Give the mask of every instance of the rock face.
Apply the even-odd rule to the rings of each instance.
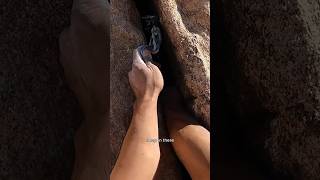
[[[0,76],[0,179],[9,179],[13,180],[28,179],[66,180],[70,178],[73,165],[73,141],[74,131],[80,120],[79,116],[80,111],[75,98],[67,86],[64,80],[63,70],[59,63],[59,54],[58,37],[63,28],[67,26],[69,22],[72,1],[66,0],[58,0],[54,1],[48,0],[37,1],[21,0],[0,1]]]
[[[174,53],[175,55],[182,74],[181,85],[185,92],[186,99],[193,99],[192,103],[192,108],[197,116],[200,116],[206,126],[210,127],[210,42],[210,0],[202,0],[198,1],[194,0],[189,1],[179,0],[175,0],[159,1],[155,0],[154,2],[160,17],[162,26],[165,32],[168,36],[174,49]]]
[[[110,114],[110,125],[111,137],[110,135],[111,148],[113,156],[111,162],[113,165],[121,146],[121,143],[126,133],[127,127],[129,127],[132,111],[134,97],[131,91],[127,75],[131,68],[131,61],[133,49],[143,42],[143,36],[138,27],[139,20],[137,11],[134,8],[134,4],[130,1],[115,1],[111,3],[111,26],[110,35],[111,39],[110,46],[110,96],[110,107],[111,105]]]
[[[128,79],[128,73],[131,69],[133,49],[144,43],[144,37],[142,33],[140,22],[140,17],[133,2],[129,0],[119,0],[111,2],[111,35],[110,33],[111,40],[110,45],[111,49],[110,72],[110,107],[111,105],[110,114],[111,114],[110,121],[110,125],[111,158],[111,167],[113,167],[121,147],[122,142],[131,121],[134,98]],[[182,179],[183,170],[170,144],[164,143],[160,143],[161,154],[161,158],[156,177],[155,179]],[[160,136],[164,137],[168,137],[166,130],[165,124],[162,120],[160,112],[159,115],[159,126]]]
[[[81,113],[75,98],[65,82],[63,70],[59,63],[59,53],[58,38],[63,29],[69,25],[72,1],[66,0],[59,0],[53,1],[45,0],[39,1],[13,0],[9,2],[5,1],[0,2],[0,91],[0,174],[0,179],[11,179],[15,180],[26,179],[39,179],[56,180],[70,179],[73,165],[73,145],[74,131],[81,121]],[[139,15],[132,0],[120,0],[112,2],[110,78],[111,103],[110,118],[111,166],[114,164],[131,119],[134,98],[129,85],[127,74],[131,67],[132,50],[144,42],[140,24]],[[189,89],[192,96],[196,97],[195,109],[198,114],[208,119],[208,114],[202,112],[209,112],[208,103],[209,83],[200,77],[209,77],[208,70],[208,61],[199,60],[207,58],[208,53],[202,53],[207,46],[198,42],[188,39],[188,43],[193,43],[194,46],[190,47],[193,63],[185,63],[186,84],[190,85]],[[170,144],[161,144],[161,160],[155,179],[186,179],[184,169],[179,162]],[[160,136],[168,138],[165,125],[160,114],[159,121]],[[206,82],[198,89],[204,89],[205,93],[196,93],[197,85],[191,83],[196,81]],[[195,73],[195,69],[190,69],[192,64],[199,70],[200,75]],[[200,32],[198,38],[208,38]],[[202,99],[204,103],[203,110],[200,107]],[[181,57],[185,57],[185,52],[181,52]],[[199,27],[204,24],[200,22]]]
[[[264,149],[264,156],[271,160],[273,167],[279,172],[285,173],[294,179],[307,179],[314,180],[320,178],[320,94],[320,17],[320,6],[318,1],[295,0],[291,1],[243,1],[233,1],[225,0],[223,4],[226,33],[230,42],[228,53],[232,52],[231,64],[227,67],[234,70],[225,69],[229,74],[228,83],[238,86],[229,86],[229,90],[239,118],[240,124],[261,124],[256,127],[243,129],[252,137],[263,134],[259,147]]]

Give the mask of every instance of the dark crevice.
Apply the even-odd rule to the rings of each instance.
[[[181,68],[177,60],[174,52],[174,48],[170,40],[168,35],[165,30],[161,26],[159,16],[154,4],[152,0],[147,1],[141,0],[134,0],[135,3],[141,18],[142,27],[144,27],[144,22],[143,17],[148,16],[156,16],[158,19],[157,25],[160,28],[162,36],[162,42],[159,53],[155,55],[153,55],[153,59],[156,63],[160,64],[160,69],[162,73],[164,80],[164,88],[174,86],[181,90],[181,88],[186,86],[180,82],[183,77],[182,73]],[[184,167],[179,160],[178,168],[182,171],[178,173],[180,173],[183,179],[191,179],[189,175]],[[150,32],[143,28],[143,30],[145,37],[145,42],[149,42],[150,38]],[[160,94],[160,102],[161,98],[162,94]],[[189,109],[191,111],[190,106]]]
[[[153,60],[161,65],[160,69],[164,77],[165,85],[165,86],[169,85],[169,86],[173,85],[177,82],[176,80],[179,73],[177,72],[177,68],[173,68],[178,66],[177,61],[173,51],[173,48],[168,37],[166,33],[162,28],[160,22],[157,23],[159,24],[157,24],[161,30],[162,38],[162,42],[159,53],[153,56]],[[135,0],[136,4],[136,6],[142,18],[146,16],[154,16],[158,17],[159,22],[159,18],[155,9],[155,7],[152,1]],[[146,28],[142,28],[145,36],[145,41],[149,43],[150,37],[150,32],[146,31]],[[142,19],[141,22],[144,26],[144,23]]]
[[[175,49],[167,33],[161,26],[160,21],[157,10],[154,5],[153,1],[135,0],[136,6],[139,12],[141,17],[150,15],[158,17],[159,23],[158,25],[161,30],[162,38],[162,43],[160,48],[160,52],[156,55],[152,56],[154,61],[161,65],[160,69],[164,78],[164,88],[173,86],[178,88],[179,92],[184,95],[184,103],[187,109],[190,113],[195,115],[192,109],[192,105],[195,97],[191,96],[191,92],[185,87],[187,87],[184,80],[183,81],[184,77],[181,65],[178,61],[176,55],[174,51]],[[146,42],[149,42],[150,36],[150,32],[145,32],[145,28],[143,28]],[[199,123],[208,129],[207,125],[204,121],[200,120],[202,117],[197,117]],[[160,100],[162,95],[160,94]],[[143,20],[141,22],[143,25]]]

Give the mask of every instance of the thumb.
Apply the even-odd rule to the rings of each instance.
[[[139,50],[140,47],[139,47],[133,51],[133,59],[132,66],[145,67],[146,65],[142,58],[141,58]]]

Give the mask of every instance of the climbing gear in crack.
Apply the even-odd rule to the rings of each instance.
[[[149,61],[153,61],[153,59],[158,59],[158,57],[156,55],[159,53],[162,40],[161,32],[159,26],[159,20],[157,16],[146,15],[148,16],[142,16],[142,24],[144,33],[146,37],[149,42],[147,45],[145,44],[138,47],[138,51],[140,56],[145,62]],[[147,50],[151,53],[145,53],[145,50]]]

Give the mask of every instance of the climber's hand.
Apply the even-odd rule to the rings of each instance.
[[[131,87],[134,92],[137,101],[156,101],[163,87],[164,83],[162,75],[158,67],[150,62],[145,63],[141,58],[136,48],[133,53],[133,59],[132,68],[130,72],[129,73],[129,80]]]

